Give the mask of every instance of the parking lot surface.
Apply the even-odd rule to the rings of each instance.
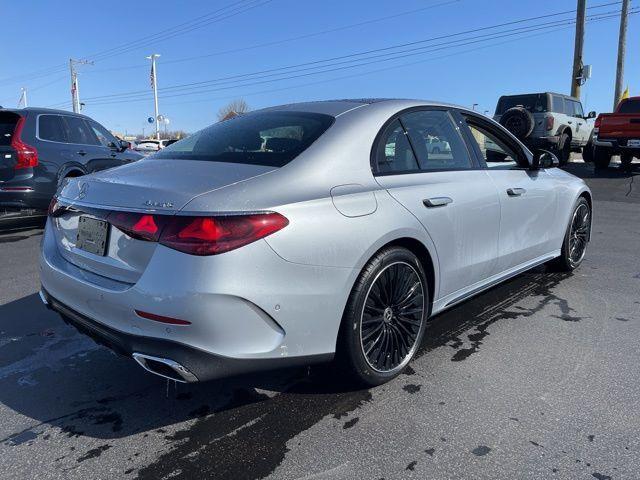
[[[640,348],[640,172],[623,173],[614,167],[595,177],[592,166],[572,162],[567,169],[587,180],[595,199],[593,236],[584,264],[572,275],[552,273],[542,267],[521,275],[433,319],[420,353],[405,374],[388,384],[369,390],[353,390],[338,380],[329,367],[289,370],[193,385],[172,384],[143,371],[134,361],[116,356],[70,328],[40,303],[37,258],[42,229],[25,229],[0,233],[0,477],[10,479],[32,478],[163,478],[286,479],[501,478],[640,479]]]

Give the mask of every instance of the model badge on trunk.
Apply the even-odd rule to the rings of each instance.
[[[158,202],[147,200],[144,204],[144,205],[149,207],[164,208],[173,208],[173,205],[174,206],[172,202]]]

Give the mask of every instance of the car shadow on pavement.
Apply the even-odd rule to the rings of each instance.
[[[133,360],[117,356],[63,323],[57,314],[46,309],[35,293],[0,307],[0,403],[33,420],[33,425],[44,433],[51,425],[57,427],[69,436],[83,435],[100,438],[122,437],[140,432],[155,431],[188,420],[214,415],[230,422],[241,411],[252,411],[258,417],[263,408],[272,415],[277,413],[266,405],[274,403],[283,407],[286,414],[275,414],[276,422],[294,423],[293,429],[304,427],[310,419],[319,419],[329,414],[340,417],[370,398],[370,393],[341,380],[341,374],[332,366],[292,369],[249,375],[199,384],[176,384],[146,373]],[[454,361],[459,361],[478,351],[490,324],[500,320],[534,314],[513,306],[528,295],[541,295],[540,308],[556,297],[549,291],[565,276],[545,272],[543,268],[519,276],[433,319],[430,323],[419,355],[446,344],[452,349]],[[459,336],[473,328],[477,331],[470,344],[464,348]],[[0,440],[6,442],[22,432],[1,432]]]

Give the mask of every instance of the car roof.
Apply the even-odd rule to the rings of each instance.
[[[326,114],[336,117],[355,109],[374,104],[379,104],[384,103],[387,107],[392,108],[397,107],[398,109],[409,108],[413,106],[441,106],[469,110],[468,108],[451,104],[433,101],[425,100],[390,98],[366,98],[364,99],[347,99],[325,100],[287,104],[264,108],[256,111],[292,111],[316,113]]]
[[[560,93],[546,91],[548,92],[532,92],[522,93],[503,95],[500,98],[519,96],[532,95],[552,95],[561,97],[573,100],[579,101],[579,99],[575,97],[568,95]]]
[[[25,108],[0,108],[0,111],[6,111],[15,113],[20,114],[25,113],[48,114],[57,114],[62,115],[75,116],[87,119],[91,119],[88,116],[81,114],[73,112],[67,110],[53,109],[41,107],[27,107]]]

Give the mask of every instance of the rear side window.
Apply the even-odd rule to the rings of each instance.
[[[61,115],[40,115],[38,118],[38,137],[43,140],[59,142],[67,142],[67,138],[65,129]]]
[[[215,124],[167,147],[151,157],[154,159],[163,158],[210,161],[282,167],[291,161],[304,151],[332,125],[334,117],[328,115],[306,112],[277,112],[258,112],[241,115]]]
[[[548,99],[547,94],[527,94],[525,95],[520,95],[504,96],[500,98],[496,110],[496,115],[501,115],[506,111],[511,108],[518,106],[524,107],[524,108],[532,113],[544,112],[548,111]]]
[[[558,95],[553,95],[553,107],[552,111],[558,113],[568,113],[568,112],[565,108],[565,102],[564,97],[562,97]]]
[[[88,145],[99,145],[97,138],[87,124],[82,118],[77,117],[65,116],[64,119],[66,126],[68,141],[70,143]]]
[[[629,99],[631,100],[626,100],[621,103],[618,110],[618,113],[629,114],[640,114],[640,99]]]
[[[0,113],[0,146],[9,146],[11,143],[14,131],[17,123],[20,117],[16,114],[8,112]]]
[[[448,112],[437,110],[426,110],[413,112],[401,116],[401,121],[417,157],[420,169],[424,171],[433,170],[456,170],[472,168],[471,159],[465,144],[455,125],[453,120]]]

